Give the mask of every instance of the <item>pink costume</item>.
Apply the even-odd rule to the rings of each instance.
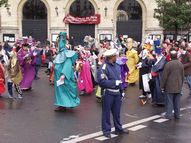
[[[90,62],[88,60],[88,53],[86,52],[80,55],[82,56],[84,60],[82,62],[82,68],[80,72],[79,73],[78,82],[77,80],[79,90],[81,91],[85,91],[85,93],[92,93],[93,91],[93,86],[91,74],[91,69]]]

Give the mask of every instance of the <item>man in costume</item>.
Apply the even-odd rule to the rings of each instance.
[[[61,32],[59,33],[58,44],[58,54],[55,59],[54,62],[54,91],[55,101],[54,105],[58,106],[55,110],[55,111],[59,111],[64,110],[67,108],[71,108],[79,106],[80,102],[80,100],[77,96],[77,86],[75,81],[74,74],[73,66],[75,62],[78,57],[77,53],[75,51],[71,51],[66,49],[66,42],[67,34],[63,32]]]
[[[22,80],[23,77],[22,74],[21,68],[17,59],[17,55],[15,51],[11,51],[9,54],[10,56],[10,60],[8,66],[8,84],[7,82],[8,88],[9,98],[13,98],[13,92],[12,87],[14,83],[14,85],[16,90],[18,94],[18,98],[20,99],[24,98],[22,96],[22,92],[19,85]]]
[[[35,75],[34,60],[33,53],[28,44],[27,43],[23,44],[23,45],[22,49],[20,49],[17,56],[18,56],[18,60],[20,65],[22,68],[22,72],[23,78],[20,84],[21,89],[24,90],[28,90],[32,89],[32,83],[34,79]]]
[[[139,75],[139,71],[136,67],[137,64],[139,60],[137,51],[133,48],[133,44],[134,42],[132,38],[128,38],[127,41],[127,50],[126,54],[128,61],[127,60],[127,65],[129,69],[130,70],[128,75],[127,78],[127,82],[131,85],[135,85],[136,81],[138,81]]]
[[[106,60],[104,64],[99,68],[98,73],[98,82],[103,91],[103,95],[102,100],[103,100],[102,104],[102,127],[103,135],[108,138],[111,138],[111,129],[110,116],[110,112],[112,112],[115,129],[115,134],[120,135],[125,133],[128,134],[128,131],[124,131],[121,124],[120,119],[120,114],[122,99],[122,90],[121,71],[120,67],[116,62],[117,57],[116,56],[117,50],[115,49],[110,49],[105,52],[104,55],[106,58]]]

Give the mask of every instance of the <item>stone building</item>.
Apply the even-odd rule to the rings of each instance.
[[[157,6],[155,0],[9,0],[9,7],[7,8],[2,7],[0,11],[0,25],[1,29],[0,36],[0,41],[6,40],[8,39],[11,43],[18,38],[25,36],[31,35],[36,39],[42,41],[48,39],[54,42],[57,34],[61,31],[66,31],[69,35],[74,37],[76,44],[81,43],[85,35],[93,35],[96,39],[101,40],[105,38],[112,39],[118,35],[126,35],[140,41],[144,38],[146,34],[157,35],[162,35],[162,30],[159,25],[158,20],[153,18],[154,10]]]

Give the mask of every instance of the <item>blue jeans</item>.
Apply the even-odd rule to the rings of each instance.
[[[38,72],[40,68],[40,65],[35,65],[35,78],[39,77],[38,76]]]
[[[191,75],[187,76],[186,77],[187,83],[190,90],[190,94],[191,92]]]
[[[180,103],[181,93],[171,94],[173,93],[167,93],[166,96],[166,113],[165,117],[171,119],[172,117],[172,112],[174,108],[174,117],[178,119],[179,117],[180,119]]]

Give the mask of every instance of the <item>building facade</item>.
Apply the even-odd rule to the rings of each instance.
[[[154,10],[157,6],[156,0],[9,0],[9,7],[7,8],[2,7],[0,13],[1,18],[0,23],[1,30],[0,37],[0,41],[4,41],[8,39],[11,42],[23,36],[27,36],[32,35],[36,39],[42,41],[48,39],[51,41],[55,41],[57,34],[61,31],[66,31],[69,35],[74,37],[74,41],[77,41],[76,45],[82,41],[82,37],[86,35],[91,35],[97,39],[97,40],[101,40],[106,37],[109,39],[112,39],[116,36],[122,35],[126,35],[140,41],[148,34],[153,35],[162,35],[162,28],[160,27],[157,19],[153,18]],[[69,22],[64,20],[68,18]],[[69,13],[71,17],[68,16]]]

